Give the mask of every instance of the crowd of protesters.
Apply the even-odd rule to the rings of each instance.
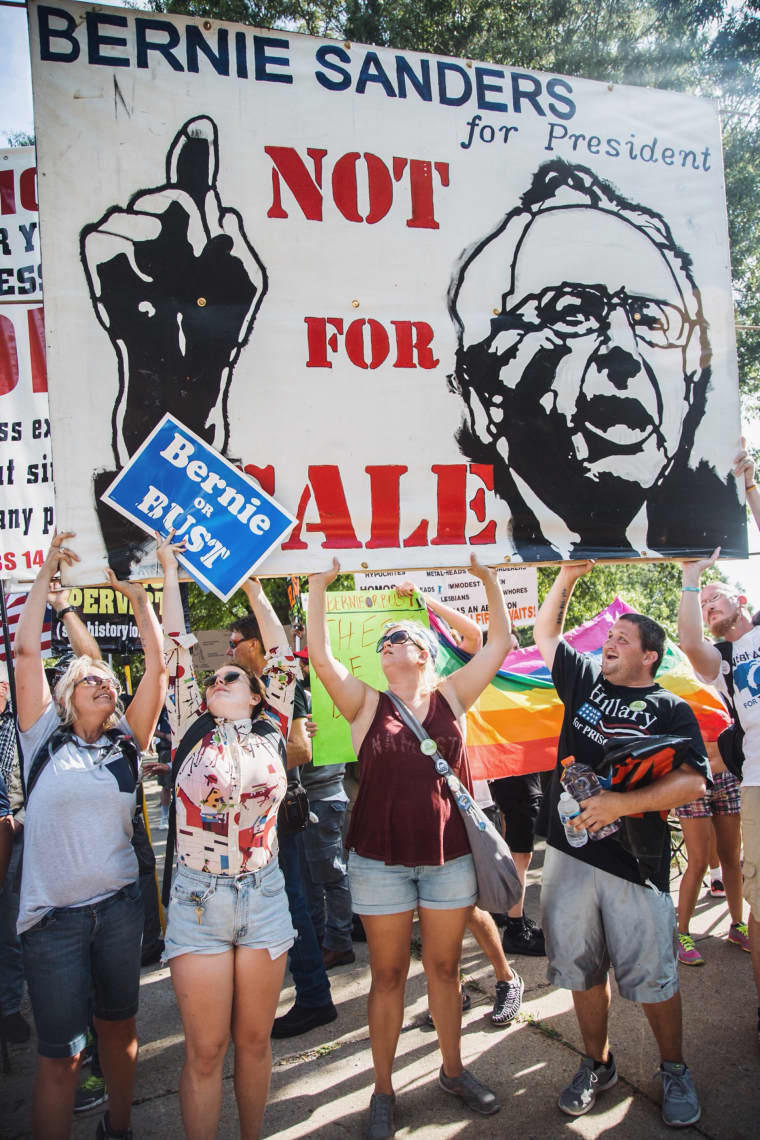
[[[179,1084],[183,1125],[190,1140],[215,1137],[222,1105],[222,1063],[231,1038],[234,1045],[234,1090],[243,1140],[260,1137],[271,1071],[271,1038],[294,1037],[337,1020],[328,973],[355,961],[354,940],[367,940],[371,975],[367,1011],[375,1083],[364,1128],[366,1140],[382,1140],[395,1134],[393,1064],[402,1023],[414,915],[418,915],[429,1008],[441,1052],[439,1087],[477,1114],[498,1113],[499,1096],[461,1064],[461,1020],[470,999],[459,983],[462,942],[468,928],[493,967],[496,986],[492,1022],[507,1026],[519,1014],[524,983],[507,956],[546,954],[550,982],[571,991],[585,1052],[557,1104],[570,1117],[585,1114],[618,1077],[607,1030],[612,966],[620,996],[641,1004],[659,1051],[663,1120],[674,1128],[694,1124],[702,1110],[682,1051],[678,968],[704,964],[689,925],[708,865],[714,869],[711,894],[725,895],[731,918],[728,941],[750,954],[760,996],[760,806],[760,632],[741,593],[719,581],[700,582],[717,557],[684,563],[678,639],[701,681],[717,687],[734,722],[718,743],[705,745],[690,707],[655,681],[665,648],[665,631],[652,618],[627,612],[612,624],[600,658],[579,654],[562,636],[572,588],[594,565],[580,560],[562,565],[538,613],[533,635],[565,710],[554,772],[472,783],[463,719],[516,644],[496,575],[473,557],[471,569],[485,586],[490,616],[486,641],[474,621],[431,600],[469,660],[445,679],[436,674],[437,638],[420,621],[391,622],[376,644],[387,692],[366,685],[332,655],[323,598],[340,565],[310,577],[306,649],[294,649],[257,579],[244,583],[251,613],[229,625],[229,662],[199,681],[179,589],[177,556],[184,547],[169,534],[157,547],[164,574],[163,631],[140,584],[109,579],[134,609],[146,670],[129,702],[57,580],[78,559],[69,533],[56,535],[19,619],[14,648],[15,710],[5,681],[0,685],[0,1027],[4,1046],[29,1040],[32,1029],[20,1010],[27,985],[38,1046],[31,1133],[38,1140],[66,1140],[74,1112],[107,1104],[95,1127],[100,1139],[129,1137],[138,1047],[136,1019],[141,966],[160,957],[169,968],[184,1031],[185,1057]],[[424,746],[433,742],[460,783],[507,838],[522,889],[507,913],[491,914],[478,907],[478,881],[465,826],[444,777]],[[314,765],[309,670],[316,674],[349,726],[359,772],[358,790],[342,764]],[[140,780],[155,773],[161,784],[161,827],[167,830],[165,890],[168,926],[161,938],[152,853],[140,817]],[[53,675],[45,670],[39,640],[48,601],[65,623],[73,656]],[[524,913],[525,881],[536,833],[546,837],[539,925]],[[675,909],[670,899],[670,811],[679,818],[689,860]],[[658,757],[657,778],[647,783],[622,778],[610,759],[623,742],[628,765],[638,753]],[[567,811],[572,764],[610,777]],[[752,460],[742,451],[734,467],[759,526],[760,502]],[[293,1007],[274,1017],[288,966],[296,989]],[[428,735],[420,744],[403,712]]]

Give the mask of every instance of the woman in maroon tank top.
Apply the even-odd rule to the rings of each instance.
[[[461,1066],[461,994],[459,973],[462,939],[478,890],[464,826],[444,781],[388,697],[361,681],[332,656],[326,627],[324,592],[340,570],[336,559],[330,572],[310,576],[307,626],[310,661],[338,709],[350,724],[354,749],[361,762],[360,787],[349,831],[349,870],[354,912],[361,914],[370,953],[371,981],[368,1016],[376,1083],[365,1133],[366,1140],[383,1140],[394,1135],[392,1067],[402,1023],[413,914],[418,909],[429,998],[443,1060],[438,1082],[482,1115],[499,1111],[496,1096]],[[509,648],[509,620],[495,574],[472,557],[471,570],[485,585],[490,615],[488,642],[466,665],[441,681],[433,668],[438,641],[422,623],[407,621],[388,627],[377,646],[388,687],[414,713],[460,780],[472,788],[460,720],[497,673]]]

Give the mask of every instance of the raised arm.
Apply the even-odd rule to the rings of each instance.
[[[735,458],[733,467],[734,475],[744,483],[747,504],[750,508],[756,524],[760,528],[760,492],[755,481],[755,464],[753,459],[746,450],[744,436],[741,440],[742,449]]]
[[[493,570],[479,562],[473,553],[470,564],[472,573],[484,583],[489,609],[488,639],[485,645],[464,666],[453,673],[442,682],[441,689],[447,697],[453,698],[455,706],[454,711],[457,716],[471,707],[499,670],[509,650],[511,642],[511,625],[500,586]]]
[[[52,699],[44,671],[40,642],[47,598],[51,583],[63,565],[72,566],[79,558],[65,543],[74,536],[74,532],[66,532],[54,537],[48,554],[32,586],[18,622],[14,645],[15,676],[18,724],[22,732],[32,727],[43,713]]]
[[[48,594],[48,602],[61,618],[73,653],[77,656],[88,656],[95,660],[101,659],[102,655],[98,644],[75,608],[69,605],[70,591],[59,584],[53,583]]]
[[[458,611],[438,601],[433,595],[421,595],[427,607],[444,620],[450,628],[461,636],[460,648],[472,656],[482,648],[483,642],[482,632],[475,621]],[[403,596],[412,597],[417,591],[413,581],[407,580],[397,587],[397,593]]]
[[[258,578],[254,577],[248,579],[243,583],[242,588],[248,600],[251,609],[257,620],[261,634],[262,643],[265,654],[276,648],[287,648],[288,642],[282,625],[264,591],[262,584]]]
[[[351,724],[358,717],[366,702],[375,691],[353,675],[332,654],[327,627],[325,609],[325,589],[336,577],[340,569],[338,561],[333,558],[333,567],[329,571],[309,576],[309,591],[306,626],[310,668],[315,670],[341,715]]]
[[[562,637],[566,612],[573,590],[578,579],[591,571],[594,565],[593,560],[569,562],[562,565],[539,610],[534,627],[534,641],[548,669],[552,670],[557,649]]]
[[[119,581],[109,568],[107,575],[112,588],[127,598],[132,606],[145,660],[145,670],[125,715],[127,721],[141,750],[148,748],[166,698],[167,688],[166,672],[164,664],[162,630],[144,587],[140,583]]]
[[[164,571],[163,608],[164,650],[168,686],[167,707],[172,737],[172,742],[174,749],[202,709],[202,698],[195,675],[190,647],[194,639],[186,629],[179,585],[177,553],[184,549],[184,542],[173,543],[171,534],[162,540],[159,535],[157,555]]]
[[[678,634],[680,647],[701,677],[708,681],[714,681],[718,676],[721,665],[721,653],[704,635],[700,598],[700,581],[702,573],[714,564],[720,553],[720,548],[717,548],[709,558],[682,564],[683,580],[678,616]]]

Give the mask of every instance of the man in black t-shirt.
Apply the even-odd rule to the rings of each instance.
[[[641,1003],[660,1049],[663,1086],[662,1116],[666,1124],[685,1127],[699,1119],[700,1109],[695,1089],[681,1052],[681,1010],[675,946],[675,914],[668,890],[669,845],[666,821],[658,814],[702,796],[710,774],[695,717],[687,704],[654,682],[665,648],[665,631],[653,620],[638,614],[625,614],[612,624],[599,661],[576,652],[561,639],[565,613],[575,582],[593,567],[590,561],[563,565],[539,611],[533,635],[565,708],[557,760],[570,756],[594,769],[601,768],[605,743],[633,737],[685,736],[691,744],[679,753],[674,768],[647,785],[622,792],[606,790],[582,802],[573,826],[589,832],[589,841],[581,847],[570,847],[557,812],[562,766],[557,764],[547,801],[547,847],[542,890],[542,920],[549,963],[549,981],[571,990],[586,1053],[572,1082],[560,1095],[559,1107],[571,1116],[582,1115],[592,1107],[598,1093],[616,1084],[617,1074],[607,1035],[610,994],[608,971],[612,964],[621,996]],[[597,841],[592,834],[617,819],[640,816],[648,838],[648,859],[640,861],[620,842],[623,830]]]

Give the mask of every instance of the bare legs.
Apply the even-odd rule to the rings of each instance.
[[[682,1063],[682,1013],[680,992],[678,992],[665,1002],[641,1004],[657,1042],[662,1062]]]
[[[80,1054],[67,1058],[50,1058],[39,1056],[34,1085],[32,1131],[35,1140],[68,1140],[71,1133],[74,1099],[80,1069]],[[109,1118],[113,1128],[120,1131],[129,1127],[136,1068],[138,1046],[135,1017],[112,1022],[95,1018],[95,1025],[98,1035],[99,1055],[109,1093]]]
[[[681,933],[689,933],[689,925],[709,861],[712,844],[716,843],[732,924],[742,921],[743,905],[741,892],[742,880],[740,861],[741,831],[739,814],[734,814],[695,819],[680,819],[686,845],[688,861],[679,889],[678,914],[678,928]]]
[[[286,952],[273,961],[266,950],[238,948],[235,953],[234,994],[232,1016],[232,1034],[235,1047],[234,1085],[240,1120],[240,1140],[255,1140],[259,1137],[266,1104],[272,1065],[270,1037],[287,959]]]
[[[597,1062],[608,1062],[610,1051],[607,1031],[609,1007],[611,998],[609,981],[585,991],[571,991],[586,1054]],[[681,1005],[680,992],[664,1002],[642,1004],[642,1008],[652,1029],[658,1045],[662,1061],[680,1062],[682,1058],[681,1047]]]
[[[371,981],[368,1003],[368,1020],[375,1078],[375,1093],[392,1094],[392,1066],[403,1021],[404,993],[410,960],[410,946],[413,910],[398,914],[388,915],[362,915],[361,920],[366,934],[370,957]]]
[[[111,1126],[116,1132],[129,1128],[137,1062],[138,1043],[135,1017],[117,1021],[102,1020],[96,1017],[93,1022],[98,1038],[98,1054],[109,1095],[108,1113]]]
[[[38,1056],[34,1087],[33,1100],[32,1134],[35,1140],[68,1140],[71,1132],[74,1098],[80,1063],[80,1053],[72,1057],[55,1059]]]
[[[608,1063],[610,1053],[607,1027],[611,996],[609,980],[585,991],[571,991],[586,1054],[596,1062]]]
[[[681,824],[687,851],[687,866],[680,884],[678,904],[678,932],[688,934],[690,922],[708,864],[711,844],[714,833],[711,818],[690,819],[682,818]]]
[[[221,1106],[222,1069],[231,1031],[235,1047],[235,1092],[239,1111],[241,1140],[258,1140],[265,1107],[271,1070],[270,1036],[286,961],[285,953],[273,961],[266,950],[241,948],[213,955],[185,954],[171,960],[171,974],[185,1033],[186,1057],[180,1080],[180,1103],[187,1140],[216,1140]]]
[[[526,886],[526,878],[532,857],[532,852],[516,852],[512,851],[512,856],[518,875],[522,889],[520,899],[507,913],[509,918],[520,918],[523,913],[524,902]]]
[[[489,913],[474,906],[467,925],[470,932],[475,938],[480,948],[488,959],[494,971],[495,976],[497,981],[513,981],[514,975],[504,953],[497,926]]]
[[[732,923],[741,923],[743,914],[741,855],[741,823],[739,814],[713,816],[718,858],[722,871],[722,878]]]
[[[748,926],[751,957],[758,997],[758,1005],[760,1008],[760,920],[756,919],[752,912],[749,917]]]
[[[368,1005],[368,1018],[375,1076],[375,1093],[392,1094],[392,1068],[403,1019],[405,985],[409,967],[413,910],[393,915],[361,915],[370,952],[371,984]],[[455,1077],[462,1073],[460,1046],[461,1030],[461,988],[459,978],[462,940],[472,907],[442,910],[419,907],[419,916],[423,947],[423,961],[428,987],[429,1007],[435,1022],[446,1076]]]
[[[422,939],[422,957],[428,988],[429,1007],[435,1024],[443,1060],[443,1067],[446,1077],[456,1077],[462,1074],[461,1047],[461,986],[459,976],[463,935],[472,911],[472,907],[444,910],[419,907],[419,914]]]
[[[180,1104],[187,1140],[215,1140],[221,1107],[221,1079],[223,1062],[229,1040],[233,999],[235,952],[231,949],[220,954],[206,955],[187,953],[171,959],[170,964],[172,980],[180,1011],[185,1035],[186,1055],[179,1086]]]

